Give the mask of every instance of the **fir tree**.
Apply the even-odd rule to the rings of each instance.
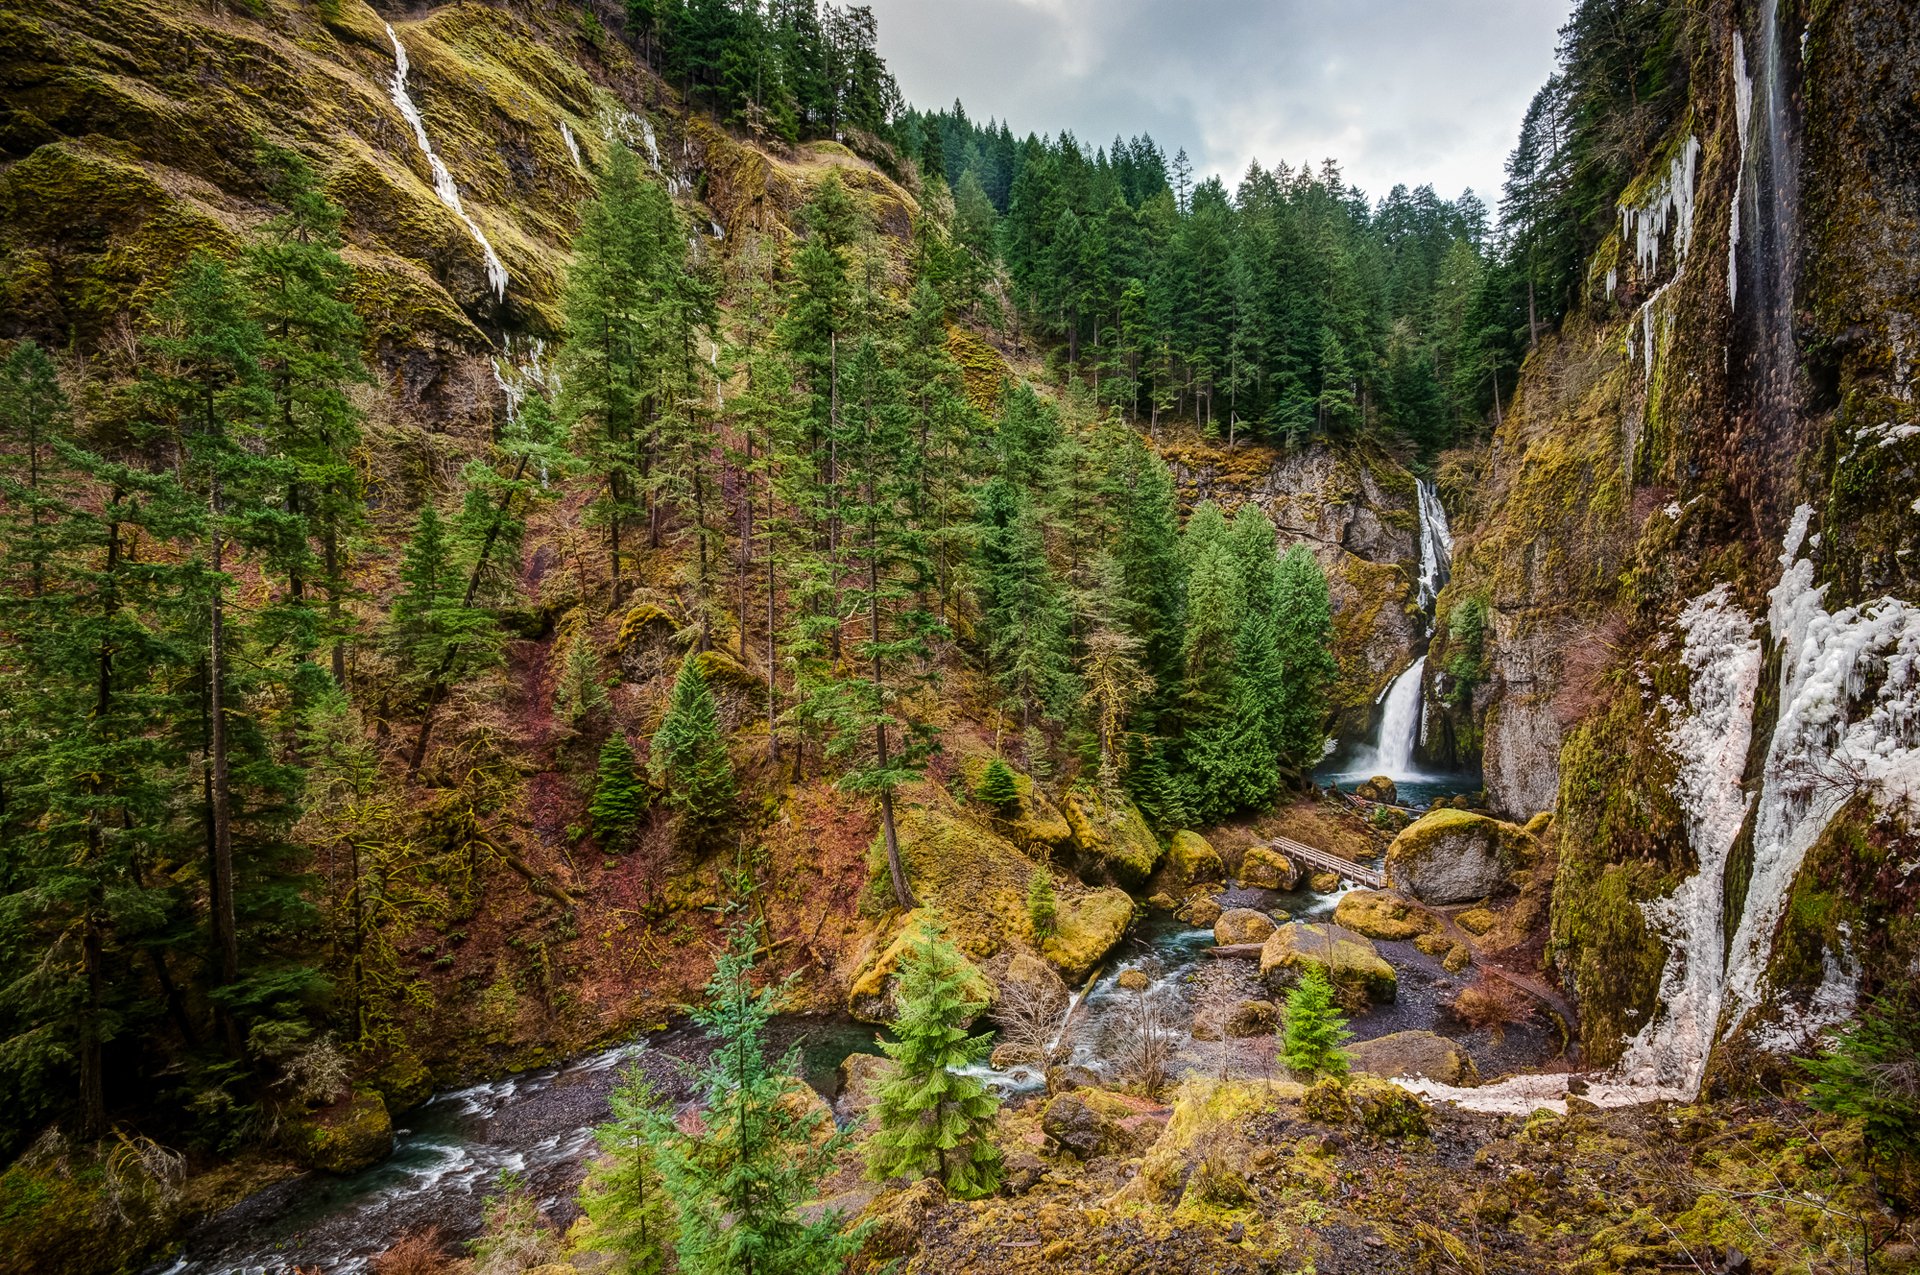
[[[1326,577],[1312,553],[1303,545],[1295,545],[1282,557],[1278,576],[1274,645],[1283,674],[1284,693],[1272,710],[1273,733],[1271,742],[1280,755],[1299,768],[1317,762],[1323,751],[1329,691],[1339,671],[1331,650],[1333,634],[1330,597]]]
[[[1006,815],[1018,808],[1019,796],[1016,778],[1012,770],[998,757],[989,760],[975,795],[999,814]]]
[[[867,1148],[868,1173],[876,1179],[931,1176],[954,1198],[971,1199],[989,1194],[999,1187],[1001,1158],[990,1137],[999,1102],[978,1078],[956,1072],[978,1062],[992,1047],[991,1033],[970,1036],[966,1027],[988,1007],[970,994],[979,987],[979,975],[932,924],[922,921],[914,946],[901,965],[898,995],[901,1013],[891,1026],[898,1040],[881,1044],[896,1066],[879,1086],[873,1113],[879,1125]]]
[[[633,749],[621,732],[617,731],[606,740],[599,752],[594,793],[587,810],[594,834],[605,850],[621,849],[646,808],[648,797],[646,786],[640,778]]]
[[[589,625],[582,620],[568,641],[560,675],[556,681],[554,698],[556,711],[569,726],[576,727],[585,719],[609,703]]]
[[[1057,898],[1050,871],[1042,865],[1032,871],[1029,878],[1027,896],[1028,915],[1035,942],[1040,943],[1054,934],[1057,921]]]
[[[664,1102],[638,1065],[631,1067],[608,1097],[612,1118],[594,1131],[602,1156],[591,1164],[581,1190],[580,1205],[592,1225],[591,1242],[594,1251],[614,1256],[612,1269],[622,1275],[654,1275],[667,1269],[675,1238],[672,1203],[663,1186],[656,1162],[655,1142],[672,1123]]]
[[[1346,1021],[1335,1006],[1331,987],[1324,965],[1310,964],[1288,996],[1282,1053],[1283,1064],[1298,1075],[1345,1075],[1349,1065],[1347,1054],[1341,1046],[1352,1034],[1346,1030]]]
[[[711,691],[700,666],[698,653],[689,653],[683,660],[671,694],[667,712],[653,738],[649,759],[649,772],[665,803],[682,814],[694,839],[702,838],[732,813],[736,795],[733,772]]]

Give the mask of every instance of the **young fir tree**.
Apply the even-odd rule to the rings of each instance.
[[[1328,693],[1339,671],[1331,650],[1333,632],[1328,582],[1313,554],[1303,545],[1294,545],[1281,560],[1277,584],[1274,644],[1283,673],[1284,693],[1273,713],[1273,744],[1280,756],[1300,768],[1318,761],[1324,745]]]
[[[712,694],[700,667],[698,654],[690,652],[683,660],[670,697],[667,712],[653,738],[649,759],[650,774],[666,805],[682,814],[687,822],[689,834],[699,840],[731,815],[736,796],[734,777]]]
[[[985,639],[986,662],[1009,707],[1017,715],[1022,736],[1043,720],[1058,720],[1072,700],[1072,679],[1067,608],[1047,559],[1038,513],[1021,489],[1002,476],[990,481],[980,496],[975,533],[975,590],[980,602],[980,629]]]
[[[491,657],[496,634],[493,620],[483,611],[469,605],[466,596],[468,575],[460,569],[454,538],[432,502],[423,507],[403,553],[400,571],[402,589],[388,614],[386,645],[398,668],[400,687],[429,708],[442,687],[457,681]]]
[[[567,643],[560,673],[555,683],[554,700],[556,712],[568,726],[576,728],[591,715],[607,706],[608,699],[598,656],[595,651],[590,628],[583,618]]]
[[[743,1275],[744,1271],[826,1275],[840,1271],[864,1239],[860,1230],[842,1231],[842,1216],[834,1209],[803,1214],[847,1142],[847,1134],[816,1137],[829,1117],[785,1101],[800,1066],[799,1047],[771,1062],[766,1055],[766,1032],[785,1002],[790,980],[758,990],[753,984],[754,956],[762,937],[758,924],[737,920],[693,1020],[717,1045],[693,1083],[702,1118],[695,1132],[682,1131],[664,1111],[650,1129],[656,1169],[676,1214],[674,1249],[680,1275]]]
[[[881,1044],[896,1066],[878,1087],[874,1113],[879,1125],[867,1147],[868,1173],[876,1179],[932,1176],[955,1198],[970,1199],[988,1195],[1000,1185],[1001,1157],[990,1136],[999,1101],[978,1078],[957,1072],[979,1061],[991,1049],[991,1033],[970,1035],[966,1027],[988,1007],[972,995],[980,986],[979,975],[931,923],[921,922],[913,947],[901,964],[898,995],[900,1013],[891,1026],[897,1040]]]
[[[1323,965],[1311,964],[1288,997],[1281,1059],[1289,1069],[1300,1075],[1345,1075],[1349,1065],[1347,1054],[1341,1046],[1352,1034],[1346,1030],[1346,1021],[1335,1006],[1330,982]]]
[[[1030,874],[1027,893],[1028,914],[1034,941],[1039,944],[1054,934],[1057,922],[1057,897],[1051,874],[1045,866],[1037,866]]]
[[[615,731],[602,746],[598,758],[594,794],[588,806],[588,814],[594,834],[605,850],[622,849],[646,808],[648,797],[647,788],[638,773],[637,761],[632,748],[622,733]]]
[[[1014,772],[998,757],[990,760],[984,772],[980,785],[975,794],[977,798],[1001,815],[1008,815],[1017,810],[1019,799],[1019,792]]]
[[[672,1202],[664,1188],[656,1161],[655,1142],[670,1121],[664,1101],[639,1066],[633,1066],[609,1095],[611,1118],[594,1131],[602,1156],[591,1164],[580,1192],[580,1204],[592,1226],[590,1242],[593,1251],[613,1257],[612,1270],[622,1275],[655,1275],[668,1269],[675,1238]]]

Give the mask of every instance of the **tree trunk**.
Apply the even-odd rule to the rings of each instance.
[[[883,671],[880,653],[880,626],[878,584],[878,567],[873,526],[869,522],[868,566],[870,637],[872,644],[871,667],[876,705],[875,739],[877,765],[884,773],[890,760],[884,710],[885,705]],[[905,873],[900,853],[894,815],[891,785],[884,785],[879,789],[884,836],[892,887],[897,904],[903,910],[911,910],[918,906]]]

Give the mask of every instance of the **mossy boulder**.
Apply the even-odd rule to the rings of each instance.
[[[1162,1208],[1207,1213],[1246,1204],[1248,1180],[1258,1148],[1252,1128],[1262,1115],[1281,1109],[1281,1089],[1255,1081],[1219,1081],[1196,1076],[1185,1081],[1175,1095],[1172,1113],[1161,1136],[1145,1156],[1139,1172],[1114,1196],[1117,1202],[1153,1205]]]
[[[1425,1078],[1455,1086],[1477,1084],[1478,1074],[1471,1056],[1456,1043],[1429,1031],[1402,1031],[1357,1043],[1347,1047],[1353,1071],[1385,1077]]]
[[[1145,971],[1137,968],[1129,968],[1122,971],[1116,979],[1116,985],[1125,990],[1144,993],[1151,985],[1151,978]]]
[[[1246,1038],[1275,1035],[1280,1023],[1280,1009],[1274,1002],[1267,1000],[1244,1000],[1238,1004],[1221,1027],[1227,1038]]]
[[[1014,803],[1006,810],[993,812],[993,817],[1014,843],[1030,849],[1048,849],[1066,844],[1073,837],[1072,829],[1058,808],[1034,783],[1031,776],[1001,760],[1013,777],[1017,796]],[[971,753],[961,758],[960,767],[969,792],[979,792],[993,757],[985,753]]]
[[[1433,932],[1419,934],[1412,941],[1415,948],[1424,954],[1438,958],[1446,956],[1451,949],[1456,946],[1455,942],[1444,934]]]
[[[1057,916],[1055,932],[1042,944],[1042,954],[1068,979],[1077,980],[1085,976],[1123,937],[1133,918],[1133,899],[1122,890],[1113,887],[1092,891],[1072,901],[1062,899]]]
[[[1225,882],[1226,872],[1222,859],[1210,842],[1200,834],[1183,830],[1174,833],[1168,847],[1164,869],[1175,888],[1187,888],[1208,882]]]
[[[1063,800],[1063,812],[1084,857],[1123,886],[1138,887],[1146,881],[1161,857],[1162,848],[1136,806],[1122,794],[1104,795],[1086,784],[1071,789]]]
[[[1225,909],[1216,899],[1202,897],[1189,902],[1176,914],[1183,920],[1197,928],[1211,928]]]
[[[1256,845],[1245,851],[1239,873],[1239,880],[1243,886],[1285,891],[1296,888],[1300,879],[1300,870],[1286,855],[1268,846]]]
[[[1355,1079],[1350,1088],[1349,1099],[1356,1118],[1365,1131],[1378,1137],[1396,1138],[1425,1136],[1432,1131],[1424,1103],[1413,1094],[1388,1081],[1363,1076]]]
[[[432,1096],[433,1082],[431,1073],[422,1059],[410,1049],[402,1049],[395,1052],[375,1074],[371,1086],[380,1094],[390,1114],[403,1113],[421,1105]]]
[[[1357,784],[1354,789],[1354,795],[1364,800],[1379,802],[1387,804],[1397,804],[1398,800],[1397,786],[1391,778],[1383,775],[1372,777]]]
[[[1144,1100],[1095,1088],[1080,1088],[1058,1095],[1048,1103],[1041,1120],[1042,1130],[1054,1148],[1086,1161],[1102,1155],[1139,1153],[1154,1144],[1166,1122],[1167,1111]]]
[[[1327,871],[1317,871],[1311,874],[1308,884],[1314,892],[1322,894],[1332,894],[1339,891],[1342,879],[1338,873]]]
[[[1463,911],[1455,916],[1455,922],[1463,929],[1476,936],[1483,936],[1490,932],[1497,923],[1498,917],[1492,910],[1484,907],[1477,907]]]
[[[850,1114],[863,1113],[878,1097],[878,1086],[891,1072],[894,1066],[892,1060],[881,1055],[856,1051],[844,1058],[837,1068],[838,1094],[837,1101],[842,1110]]]
[[[374,1165],[390,1155],[393,1147],[393,1126],[387,1107],[378,1093],[363,1091],[321,1110],[284,1123],[282,1137],[288,1153],[303,1167],[335,1174],[349,1174]]]
[[[1382,958],[1371,940],[1337,924],[1295,922],[1279,927],[1264,943],[1260,956],[1261,976],[1276,990],[1291,985],[1305,969],[1316,965],[1326,970],[1330,980],[1344,1001],[1355,1004],[1394,1002],[1397,994],[1397,980],[1392,966]]]
[[[1521,827],[1483,815],[1457,810],[1439,810],[1426,815],[1399,833],[1390,845],[1385,862],[1388,884],[1430,904],[1468,903],[1508,891],[1510,875],[1527,865],[1533,841]]]
[[[1276,927],[1274,920],[1265,913],[1252,908],[1233,908],[1223,912],[1214,923],[1215,943],[1221,946],[1262,943],[1272,934]]]
[[[921,921],[928,916],[924,908],[905,914],[888,945],[861,968],[849,990],[848,1011],[855,1019],[876,1024],[890,1023],[897,1015],[896,990],[900,966],[917,944]],[[983,1007],[995,1001],[993,986],[983,972],[969,962],[968,998]]]
[[[796,1124],[811,1122],[809,1140],[816,1146],[822,1145],[834,1136],[837,1128],[831,1106],[821,1094],[804,1080],[796,1076],[790,1076],[785,1078],[785,1086],[775,1104],[777,1109]]]
[[[1392,941],[1405,941],[1432,930],[1437,924],[1433,917],[1412,904],[1402,896],[1387,891],[1355,890],[1341,897],[1332,917],[1337,924],[1373,939]]]

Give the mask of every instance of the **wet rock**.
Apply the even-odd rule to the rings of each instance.
[[[1013,1151],[1005,1157],[1003,1182],[1007,1190],[1015,1196],[1024,1195],[1038,1185],[1047,1171],[1045,1163],[1038,1156],[1026,1151]]]
[[[1056,932],[1042,944],[1042,954],[1068,979],[1076,981],[1084,977],[1120,940],[1133,919],[1134,901],[1125,891],[1115,888],[1104,888],[1092,891],[1072,902],[1062,899],[1056,921]]]
[[[1398,894],[1386,891],[1353,890],[1341,898],[1334,912],[1335,922],[1360,934],[1379,940],[1403,941],[1433,929],[1437,924],[1431,916]]]
[[[1098,1088],[1103,1082],[1102,1077],[1095,1071],[1080,1064],[1065,1064],[1048,1068],[1046,1075],[1046,1085],[1048,1092],[1058,1094],[1085,1089]]]
[[[1256,943],[1263,943],[1276,928],[1274,920],[1261,911],[1249,908],[1234,908],[1225,911],[1216,919],[1213,926],[1216,944],[1222,946]]]
[[[1354,789],[1354,795],[1366,800],[1398,805],[1397,786],[1391,778],[1382,775],[1372,777],[1356,785]]]
[[[386,1105],[378,1093],[362,1091],[315,1113],[288,1121],[283,1127],[283,1139],[290,1155],[303,1167],[336,1174],[351,1174],[379,1162],[392,1153],[393,1127]]]
[[[1348,1049],[1352,1070],[1384,1077],[1423,1077],[1454,1086],[1478,1084],[1478,1073],[1470,1055],[1454,1042],[1429,1031],[1404,1031],[1349,1045]]]
[[[1147,900],[1147,906],[1152,910],[1159,912],[1174,912],[1178,906],[1178,901],[1166,892],[1162,891],[1153,894]]]
[[[1309,881],[1310,888],[1317,893],[1330,894],[1337,892],[1340,888],[1341,878],[1337,873],[1326,871],[1318,871],[1311,874]]]
[[[1285,891],[1295,889],[1300,879],[1300,870],[1283,854],[1267,846],[1257,845],[1248,849],[1243,858],[1239,874],[1240,884],[1250,887]]]
[[[1424,933],[1417,936],[1412,940],[1415,948],[1424,954],[1435,957],[1444,957],[1456,945],[1454,941],[1441,933]]]
[[[1049,1103],[1042,1117],[1042,1130],[1058,1149],[1083,1160],[1091,1159],[1099,1155],[1105,1145],[1105,1133],[1100,1114],[1076,1091],[1059,1095]]]
[[[1397,980],[1392,966],[1382,958],[1371,940],[1336,924],[1294,922],[1280,927],[1263,944],[1260,960],[1262,978],[1276,990],[1293,983],[1305,968],[1316,965],[1326,970],[1333,985],[1349,1002],[1391,1003],[1397,995]]]
[[[1117,980],[1117,985],[1126,990],[1139,992],[1144,991],[1151,986],[1151,980],[1145,972],[1136,968],[1130,968],[1121,972]]]
[[[1388,884],[1430,904],[1464,903],[1506,892],[1509,875],[1525,866],[1532,842],[1522,828],[1485,816],[1451,809],[1428,814],[1398,834],[1390,845],[1385,863]]]
[[[1236,1007],[1223,1026],[1225,1035],[1230,1038],[1244,1038],[1270,1036],[1276,1033],[1280,1022],[1279,1008],[1274,1002],[1265,1000],[1244,1000]]]
[[[1177,887],[1190,887],[1201,883],[1225,881],[1226,873],[1220,855],[1206,838],[1197,833],[1182,830],[1173,834],[1168,848],[1165,869]]]
[[[1180,914],[1181,918],[1197,928],[1207,928],[1213,926],[1224,910],[1218,902],[1210,898],[1200,898],[1189,902]]]

